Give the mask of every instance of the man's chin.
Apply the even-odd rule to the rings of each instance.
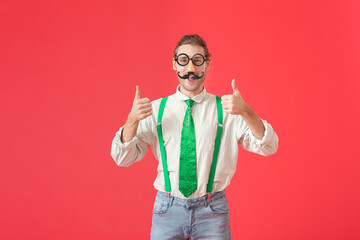
[[[189,92],[196,92],[203,89],[203,84],[194,84],[194,83],[198,83],[196,81],[200,81],[198,80],[194,80],[195,82],[192,84],[190,81],[186,80],[184,80],[184,82],[180,84],[181,88]]]
[[[182,84],[180,85],[184,85],[182,86],[193,89],[199,88],[198,87],[200,83],[200,81],[198,80],[192,79],[194,80],[184,79],[186,80],[182,80]]]

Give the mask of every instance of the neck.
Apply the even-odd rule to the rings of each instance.
[[[191,99],[202,92],[204,88],[204,86],[202,86],[199,90],[189,91],[183,88],[182,87],[180,84],[179,90],[180,92]]]

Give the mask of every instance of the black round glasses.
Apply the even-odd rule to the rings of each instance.
[[[193,57],[191,58],[186,54],[184,53],[182,53],[177,56],[176,55],[175,61],[181,66],[185,66],[189,63],[190,59],[195,66],[199,66],[203,65],[206,60],[207,62],[207,60],[203,55],[198,53],[198,54],[193,55]]]

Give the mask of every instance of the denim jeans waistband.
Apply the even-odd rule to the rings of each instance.
[[[187,206],[189,206],[190,203],[192,207],[201,206],[206,206],[213,201],[220,198],[225,197],[226,197],[225,191],[223,190],[224,191],[215,192],[210,194],[210,198],[208,194],[198,198],[181,198],[170,195],[168,198],[168,194],[165,192],[158,191],[157,194],[157,198],[163,199],[164,200],[169,199],[170,201],[170,205]]]

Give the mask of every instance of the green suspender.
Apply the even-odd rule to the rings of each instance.
[[[217,133],[216,137],[214,150],[211,168],[210,171],[208,183],[207,188],[207,192],[210,193],[211,193],[213,189],[213,185],[215,173],[217,162],[218,157],[219,149],[221,138],[223,127],[223,114],[221,102],[221,98],[217,96],[216,95],[217,110],[218,116],[218,120]]]
[[[161,100],[158,116],[157,125],[157,130],[159,142],[160,149],[162,161],[163,171],[164,175],[165,187],[166,192],[170,193],[171,192],[171,188],[168,171],[167,164],[166,151],[165,153],[164,144],[162,130],[162,118],[166,102],[168,97],[166,97]]]
[[[221,138],[223,127],[223,114],[221,102],[221,98],[216,95],[217,110],[218,116],[218,125],[213,156],[212,163],[210,171],[207,189],[207,193],[211,193],[213,188],[213,184],[215,173]],[[164,110],[168,97],[164,97],[161,101],[159,109],[157,124],[157,129],[160,149],[162,161],[163,170],[164,174],[165,188],[166,192],[171,193],[171,188],[168,171],[167,164],[166,153],[164,148],[164,144],[162,130],[162,118]]]

